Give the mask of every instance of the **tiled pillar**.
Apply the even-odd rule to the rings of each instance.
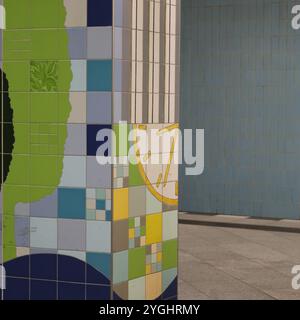
[[[7,272],[5,299],[169,299],[177,296],[177,203],[178,181],[177,165],[172,162],[176,156],[176,138],[172,138],[170,147],[156,151],[168,159],[165,164],[98,164],[96,156],[105,142],[98,137],[104,129],[112,129],[123,137],[133,129],[150,133],[150,129],[159,129],[158,135],[175,132],[178,124],[180,0],[153,1],[149,0],[3,0],[6,13],[6,29],[2,33],[1,81],[2,109],[1,125],[5,143],[1,145],[1,160],[3,164],[1,191],[2,251],[1,260]],[[111,154],[119,160],[127,156],[129,149],[118,137],[116,153]],[[135,159],[155,156],[142,153],[137,146]],[[109,149],[116,146],[108,136]]]

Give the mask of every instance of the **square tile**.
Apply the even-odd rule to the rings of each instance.
[[[85,262],[86,260],[86,252],[81,251],[67,250],[58,250],[58,254],[60,255],[64,255],[70,257],[77,258],[75,259],[80,260]]]
[[[64,0],[64,4],[66,8],[66,12],[67,14],[65,22],[65,26],[68,27],[80,27],[87,26],[87,0]]]
[[[146,251],[145,247],[143,247],[139,248],[129,249],[128,254],[128,266],[129,264],[128,271],[128,275],[129,279],[134,279],[145,275],[146,269]]]
[[[119,157],[118,160],[121,160],[120,164],[128,164],[128,162],[126,158],[128,155],[129,151],[130,143],[128,140],[129,135],[130,131],[130,126],[125,122],[121,122],[121,123],[113,125],[113,129],[116,139],[116,144],[113,151],[116,156]],[[126,160],[127,161],[122,161],[122,160]]]
[[[65,282],[58,282],[58,300],[85,300],[86,292],[86,285],[82,284],[78,284]]]
[[[115,284],[124,282],[128,280],[128,251],[121,251],[123,252],[114,253],[113,256],[113,283]]]
[[[57,283],[52,281],[32,280],[31,278],[30,285],[30,299],[33,300],[41,301],[46,300],[56,300],[57,298]]]
[[[62,219],[58,219],[58,247],[60,250],[64,250],[85,251],[86,249],[86,221],[82,220]]]
[[[69,43],[69,50],[70,58],[74,60],[75,59],[86,59],[87,57],[87,45],[86,47],[87,39],[87,29],[85,28],[67,28]]]
[[[30,216],[35,217],[56,218],[57,218],[57,211],[58,205],[57,190],[55,190],[52,194],[43,198],[42,200],[35,202],[30,203]],[[49,189],[50,193],[51,192],[50,190],[52,189]]]
[[[146,187],[144,186],[139,186],[137,187],[130,187],[129,190],[129,216],[132,217],[144,215],[146,212]]]
[[[86,192],[86,196],[87,198],[86,203],[86,207],[87,219],[90,220],[107,221],[111,221],[111,190],[109,189],[87,189]]]
[[[109,125],[89,125],[91,124],[87,125],[87,155],[92,156],[93,156],[97,155],[106,157],[110,155],[112,137],[111,126]],[[104,151],[102,152],[99,151]]]
[[[170,211],[168,212],[164,212],[163,215],[163,224],[162,222],[163,228],[163,241],[174,239],[178,237],[178,212],[176,211]]]
[[[122,164],[118,164],[113,166],[113,180],[114,188],[124,188],[128,187],[129,173],[129,168],[128,164],[124,165]]]
[[[92,28],[88,28],[87,51],[87,55],[88,59],[111,59],[112,57],[112,27],[94,27]]]
[[[85,187],[86,185],[86,157],[82,156],[66,156],[64,157],[63,166],[63,172],[62,177],[60,183],[60,187]]]
[[[15,238],[16,246],[19,247],[28,247],[30,242],[30,221],[29,217],[24,217],[16,216],[15,219]]]
[[[128,225],[128,235],[129,241],[128,245],[130,249],[138,247],[141,247],[145,245],[145,237],[146,229],[145,227],[146,223],[146,219],[144,215],[143,217],[129,218]]]
[[[88,26],[112,26],[112,0],[88,0]]]
[[[114,58],[116,59],[125,60],[129,60],[131,59],[132,49],[132,32],[130,29],[120,28],[114,28]]]
[[[154,300],[158,298],[162,293],[162,273],[160,272],[152,274],[146,276],[146,300]]]
[[[87,123],[90,124],[111,124],[112,120],[111,118],[112,102],[112,94],[109,92],[89,92],[87,95]]]
[[[131,28],[132,26],[132,0],[114,0],[114,25],[117,26],[121,26],[125,28]]]
[[[43,61],[32,60],[30,63],[30,88],[32,92],[58,92],[58,65],[57,61]]]
[[[152,244],[157,243],[162,241],[162,214],[154,214],[150,215],[147,215],[146,218],[146,244]]]
[[[162,212],[162,205],[161,201],[160,201],[150,192],[148,188],[146,190],[146,213],[149,214],[157,213]]]
[[[136,279],[128,281],[128,299],[131,300],[145,300],[145,294],[146,290],[145,281],[145,277],[141,277]]]
[[[102,253],[109,253],[111,250],[111,224],[110,222],[102,221],[87,221],[87,250],[91,252]]]
[[[125,121],[130,122],[131,106],[131,94],[127,92],[114,92],[114,97],[113,118],[113,123],[118,123],[121,121]]]
[[[43,218],[30,218],[30,245],[31,247],[40,248],[57,249],[57,219]]]
[[[86,205],[85,189],[76,189],[58,188],[58,217],[62,219],[85,219]]]
[[[68,121],[70,123],[86,123],[86,92],[70,92],[69,95],[69,100],[71,104],[71,112]]]
[[[178,273],[177,270],[177,268],[172,268],[174,269],[169,269],[162,272],[162,286],[163,292],[169,287],[176,278]]]
[[[71,84],[71,88],[70,91],[77,91],[81,92],[82,91],[86,91],[87,77],[87,64],[85,60],[71,60],[71,66],[73,75]]]
[[[113,236],[112,241],[112,248],[113,252],[117,252],[127,250],[128,248],[128,221],[126,220],[120,220],[122,221],[117,221],[113,222],[112,229]]]
[[[88,157],[87,158],[87,181],[86,183],[88,188],[106,188],[110,189],[111,187],[111,165],[103,165],[98,163],[96,157],[94,156],[90,156]]]
[[[132,90],[131,85],[131,81],[128,81],[128,79],[131,79],[131,75],[132,71],[131,61],[121,60],[114,60],[114,87],[115,91],[120,92],[131,92]],[[140,107],[142,107],[141,104]],[[138,93],[137,96],[138,98]]]
[[[162,245],[162,264],[163,270],[165,270],[178,267],[177,266],[178,260],[178,244],[177,239],[172,240],[164,241]]]
[[[21,279],[17,278],[7,277],[6,283],[6,287],[9,288],[18,288],[18,290],[4,290],[3,293],[3,299],[6,300],[29,300],[30,296],[29,290],[30,284],[30,283],[29,279]]]
[[[88,252],[87,255],[87,263],[95,269],[103,274],[108,280],[111,279],[111,261],[112,259],[111,254],[99,253],[94,253]],[[87,279],[87,280],[90,284],[89,279]],[[97,283],[100,284],[104,284],[102,283]]]
[[[57,279],[57,249],[31,249],[31,254],[29,258],[30,258],[30,278],[32,279],[55,280]]]
[[[88,60],[87,63],[87,90],[90,91],[112,91],[112,61],[110,60]]]
[[[102,301],[106,301],[111,299],[111,291],[110,286],[104,285],[98,285],[94,284],[92,285],[87,285],[86,288],[86,300]]]
[[[162,270],[162,248],[161,243],[157,244],[154,244],[146,246],[146,275],[158,272]]]
[[[116,300],[128,300],[128,282],[124,282],[113,286],[113,299]]]
[[[68,124],[68,132],[67,139],[65,145],[65,155],[86,155],[86,148],[87,150],[86,143],[87,139],[86,138],[86,125],[84,124]]]
[[[29,245],[29,243],[27,247],[16,247],[16,255],[17,257],[28,256],[30,253]],[[29,231],[29,228],[28,229]]]
[[[113,220],[115,221],[119,220],[128,219],[128,213],[129,215],[128,208],[128,188],[124,188],[122,189],[114,189],[113,192]]]

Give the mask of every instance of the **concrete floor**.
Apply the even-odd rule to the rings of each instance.
[[[264,299],[300,299],[300,290],[294,291],[291,285],[292,277],[291,270],[294,265],[300,265],[300,233],[249,230],[245,229],[181,224],[179,230],[180,247],[179,252],[179,299]]]

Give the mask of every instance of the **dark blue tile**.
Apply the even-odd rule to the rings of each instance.
[[[109,138],[111,141],[111,136],[107,137],[104,131],[103,132],[103,139],[99,139],[99,136],[97,140],[97,137],[98,133],[102,130],[108,129],[111,130],[113,126],[101,125],[87,125],[87,154],[90,156],[95,156],[97,153],[98,148],[108,141]],[[109,152],[106,148],[104,154],[98,154],[101,156],[109,156]],[[101,141],[96,141],[99,140]]]
[[[53,281],[49,281],[31,280],[30,293],[30,299],[33,300],[56,300],[57,298],[57,282]]]
[[[77,284],[60,282],[58,284],[58,300],[85,300],[85,285],[83,284]]]
[[[120,299],[122,298],[115,292],[113,292],[113,300],[123,301],[122,300],[124,299]]]
[[[88,0],[88,26],[112,26],[112,0]]]
[[[86,266],[86,275],[87,283],[91,284],[108,285],[110,284],[110,280],[103,274],[97,270],[92,266],[88,264]]]
[[[178,284],[177,277],[176,277],[169,286],[163,293],[161,298],[163,299],[161,300],[166,300],[170,298],[175,297],[177,296]]]
[[[56,280],[57,278],[57,255],[55,254],[34,254],[30,256],[30,274],[31,278],[37,279],[48,280]]]
[[[6,290],[4,290],[4,300],[29,300],[29,279],[22,279],[6,277]]]
[[[58,279],[59,281],[63,281],[81,283],[85,283],[85,277],[86,263],[73,257],[59,255],[58,258]]]
[[[29,278],[29,256],[23,256],[7,262],[4,264],[6,272],[6,275],[12,277],[16,277]]]
[[[87,285],[86,292],[86,299],[89,300],[110,300],[110,293],[111,289],[110,286],[103,286],[91,285]]]

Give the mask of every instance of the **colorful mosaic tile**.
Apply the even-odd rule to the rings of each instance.
[[[141,217],[129,218],[128,228],[129,226],[128,233],[129,243],[128,245],[131,250],[133,248],[145,246],[146,242],[146,218],[147,217],[143,216]]]
[[[112,216],[111,212],[112,212],[111,189],[86,189],[86,216],[87,220],[112,221],[111,220]]]
[[[162,243],[157,243],[147,246],[146,247],[146,274],[149,274],[158,272],[162,270]]]
[[[3,246],[0,264],[5,266],[8,277],[4,299],[59,299],[63,300],[154,299],[162,296],[166,299],[176,297],[176,292],[170,290],[176,284],[177,268],[177,200],[176,186],[178,179],[177,168],[174,164],[153,166],[120,162],[116,164],[99,164],[99,151],[104,151],[104,158],[113,155],[119,160],[127,159],[130,148],[136,148],[132,156],[137,160],[151,157],[151,151],[141,152],[134,139],[128,143],[124,143],[130,131],[138,128],[149,135],[151,129],[158,129],[160,135],[178,126],[178,101],[179,57],[176,53],[179,29],[180,0],[164,1],[134,0],[130,1],[96,0],[9,0],[1,2],[6,12],[6,30],[0,30],[1,52],[1,124],[4,135],[0,167],[2,171],[0,228],[2,232]],[[165,154],[173,156],[172,150],[163,150]],[[112,129],[118,138],[113,140]],[[134,38],[137,46],[131,46]]]

